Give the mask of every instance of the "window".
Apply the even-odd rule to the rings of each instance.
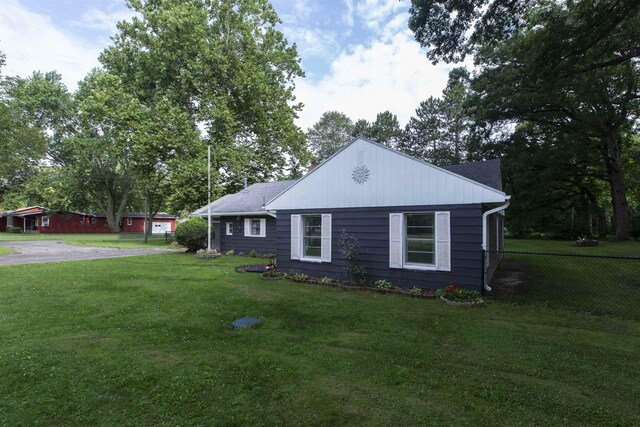
[[[96,219],[95,217],[91,217],[90,222],[91,225],[95,225],[96,223]]]
[[[450,212],[424,212],[392,213],[389,217],[389,267],[399,269],[451,271]]]
[[[48,227],[49,225],[49,217],[47,216],[43,216],[42,219],[42,226],[44,227]]]
[[[129,217],[127,219],[126,225],[127,223],[127,226],[131,226],[132,224],[132,219],[133,218]]]
[[[255,219],[244,219],[244,237],[266,237],[266,219],[262,218]]]
[[[226,235],[233,235],[233,222],[227,222],[226,225]]]
[[[321,258],[322,236],[322,230],[321,215],[302,215],[303,223],[303,231],[302,235],[303,239],[303,258]]]
[[[290,242],[291,246],[291,259],[312,262],[331,262],[332,238],[332,214],[313,214],[311,215],[291,215],[291,238]]]
[[[405,234],[406,241],[405,248],[405,264],[410,264],[430,266],[435,266],[435,238],[434,213],[405,214],[405,223],[406,227]]]
[[[14,222],[13,223],[13,218],[12,216],[8,216],[7,219],[7,227],[12,227]]]

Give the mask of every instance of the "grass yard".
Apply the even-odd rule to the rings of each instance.
[[[552,253],[586,255],[613,256],[640,257],[640,242],[635,241],[600,241],[599,246],[589,247],[578,247],[574,241],[564,240],[521,239],[505,239],[505,251],[512,251],[539,252]]]
[[[283,424],[306,425],[640,425],[640,322],[583,315],[541,307],[492,303],[477,309],[452,308],[438,301],[346,291],[284,281],[262,282],[256,274],[234,272],[232,266],[254,262],[250,258],[228,257],[205,261],[185,254],[167,254],[133,258],[7,267],[0,267],[0,425],[264,425]],[[233,330],[228,322],[243,316],[259,316],[264,322],[254,329]]]
[[[14,251],[8,248],[0,246],[0,256],[7,255],[14,253]]]
[[[164,235],[160,236],[150,236],[147,244],[143,243],[143,234],[70,234],[42,234],[36,233],[30,234],[0,233],[0,242],[5,241],[26,241],[49,240],[57,240],[76,245],[121,248],[121,249],[157,247],[168,247],[169,243],[165,241]]]
[[[507,254],[502,265],[502,269],[523,271],[524,282],[515,293],[502,296],[520,302],[547,305],[553,307],[563,307],[578,311],[640,319],[640,260],[550,256],[543,255]],[[543,252],[561,254],[636,257],[640,256],[640,242],[603,242],[597,247],[576,247],[575,242],[534,240],[506,240],[505,247],[506,251]],[[499,285],[495,290],[500,291]]]

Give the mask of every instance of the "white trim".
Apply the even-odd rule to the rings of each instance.
[[[332,241],[332,214],[321,214],[321,262],[331,263]]]
[[[225,223],[226,235],[228,236],[232,236],[233,234],[233,222],[227,222]]]
[[[389,214],[389,268],[396,269],[423,271],[451,271],[451,236],[450,211],[408,211],[410,212],[394,213]],[[407,258],[406,247],[407,243],[406,228],[406,216],[412,214],[432,214],[434,219],[434,253],[434,264],[419,264],[407,262]],[[439,217],[441,224],[445,214],[448,227],[446,231],[442,229],[442,225],[438,228]],[[446,258],[442,257],[442,249],[447,251]]]
[[[301,260],[301,239],[300,235],[301,229],[300,225],[301,221],[301,215],[291,215],[290,220],[290,260]]]
[[[244,218],[244,237],[258,238],[262,238],[266,237],[266,218]],[[259,234],[252,234],[253,228],[252,230],[252,225],[253,221],[259,221]]]
[[[41,219],[42,225],[40,226],[45,227],[49,227],[50,220],[49,216],[42,216]]]
[[[127,226],[132,226],[133,224],[133,218],[131,217],[127,217],[126,220],[127,220],[126,223]]]

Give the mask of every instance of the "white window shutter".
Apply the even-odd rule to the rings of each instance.
[[[266,219],[262,218],[264,219],[260,219],[260,237],[266,237]]]
[[[404,215],[401,213],[390,213],[389,218],[389,267],[399,269],[403,268],[403,229]]]
[[[436,237],[436,270],[443,271],[451,271],[451,249],[450,216],[450,212],[435,212]]]
[[[291,239],[290,246],[291,254],[290,258],[293,260],[298,260],[302,257],[300,255],[301,249],[301,239],[300,235],[301,227],[300,225],[301,217],[300,215],[291,215]]]
[[[251,220],[246,218],[244,220],[244,236],[246,237],[250,237],[251,235]]]
[[[321,221],[321,262],[331,262],[332,240],[331,242],[332,224],[332,218],[331,214],[322,214]]]

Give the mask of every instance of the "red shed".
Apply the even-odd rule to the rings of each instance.
[[[11,226],[21,228],[23,232],[32,231],[43,233],[111,233],[112,231],[107,222],[104,214],[99,214],[76,212],[50,212],[39,206],[34,206],[10,211],[0,211],[0,231],[6,231],[6,228]],[[121,232],[132,233],[144,233],[144,214],[136,213],[124,214],[121,223]],[[160,213],[154,216],[152,223],[152,234],[162,234],[175,231],[175,216],[164,213]]]

